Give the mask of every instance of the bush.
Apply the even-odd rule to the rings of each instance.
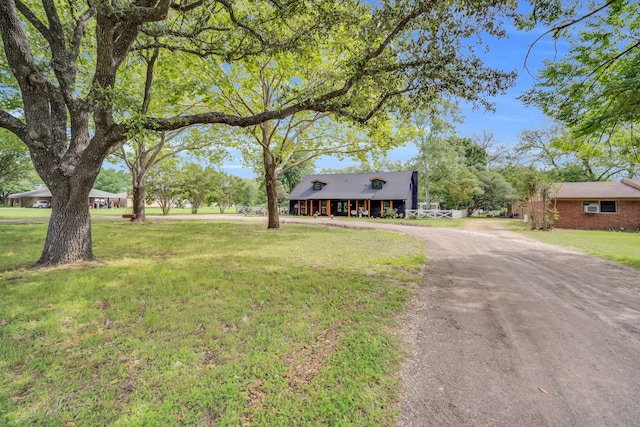
[[[386,208],[384,211],[383,215],[382,213],[382,218],[389,218],[394,219],[399,217],[397,211],[397,209],[392,209]]]

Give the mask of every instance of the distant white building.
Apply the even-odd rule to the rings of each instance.
[[[9,195],[7,199],[9,206],[16,207],[32,207],[39,201],[44,201],[48,202],[49,207],[55,202],[49,189],[45,187],[43,187],[22,193]],[[87,202],[91,208],[111,207],[112,202],[114,207],[128,207],[128,199],[126,193],[121,193],[115,194],[95,189],[91,189]]]

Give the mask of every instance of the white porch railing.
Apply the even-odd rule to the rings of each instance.
[[[405,210],[405,217],[408,219],[453,219],[462,218],[467,216],[467,210],[441,210],[431,209],[427,210],[423,209],[419,209],[415,210]]]

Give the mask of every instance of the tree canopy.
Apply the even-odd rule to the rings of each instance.
[[[640,151],[637,129],[640,118],[640,111],[637,107],[640,93],[640,8],[635,1],[617,0],[604,2],[595,6],[594,10],[577,19],[561,21],[570,12],[576,13],[578,4],[562,5],[557,2],[542,2],[548,6],[540,19],[548,23],[554,23],[553,32],[556,37],[565,37],[570,46],[568,52],[560,59],[546,61],[544,67],[540,72],[539,81],[521,97],[526,104],[537,106],[547,115],[567,126],[573,133],[571,146],[565,142],[565,147],[581,153],[597,150],[601,152],[614,151],[629,164],[640,163]]]
[[[199,124],[221,124],[246,127],[288,117],[303,111],[337,114],[359,123],[365,122],[386,109],[425,106],[445,93],[487,107],[489,97],[502,91],[513,82],[514,74],[486,67],[475,51],[486,47],[481,39],[487,35],[501,37],[506,36],[500,22],[514,4],[495,0],[448,2],[394,0],[370,3],[354,0],[271,1],[181,0],[149,0],[72,2],[9,0],[0,2],[0,31],[3,43],[0,55],[0,127],[13,132],[29,149],[35,168],[55,198],[45,245],[38,265],[48,265],[93,259],[87,196],[106,156],[124,141],[141,131],[167,132]],[[248,58],[260,55],[272,56],[284,52],[300,52],[310,61],[330,61],[332,67],[321,67],[322,76],[314,87],[293,87],[289,104],[241,115],[215,108],[215,102],[201,109],[203,96],[219,96],[219,86],[203,87],[197,73],[205,60],[215,60],[228,69]],[[147,85],[142,71],[133,79],[125,78],[135,62],[152,60],[163,77]],[[147,92],[159,89],[168,97],[161,102],[144,107]]]
[[[425,202],[429,209],[431,202],[431,182],[453,177],[462,168],[461,155],[457,141],[452,140],[455,134],[454,122],[463,122],[458,108],[454,103],[442,102],[429,112],[423,111],[416,111],[413,116],[414,121],[419,129],[419,135],[413,140],[419,153],[410,161],[415,164],[420,173],[425,195]]]
[[[98,175],[94,184],[94,188],[112,193],[117,193],[126,192],[129,187],[129,175],[124,171],[111,168],[103,168]]]

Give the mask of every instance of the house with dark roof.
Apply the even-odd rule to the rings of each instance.
[[[554,221],[554,227],[578,229],[604,229],[613,228],[636,229],[640,227],[640,179],[623,179],[618,182],[590,182],[560,183],[551,195],[554,199],[551,206],[556,208],[558,215],[558,219]]]
[[[309,216],[316,215],[355,217],[380,217],[387,211],[393,209],[399,214],[404,214],[406,210],[418,208],[418,172],[406,172],[388,172],[308,175],[294,188],[287,198],[289,202],[289,214]]]
[[[49,203],[49,207],[54,202],[51,191],[47,187],[43,187],[22,193],[9,195],[7,199],[10,206],[15,207],[32,207],[38,201],[45,201]],[[128,201],[126,193],[121,193],[115,194],[100,190],[95,189],[91,189],[88,200],[88,205],[93,208],[108,207],[113,201],[113,206],[122,207],[127,207]]]

